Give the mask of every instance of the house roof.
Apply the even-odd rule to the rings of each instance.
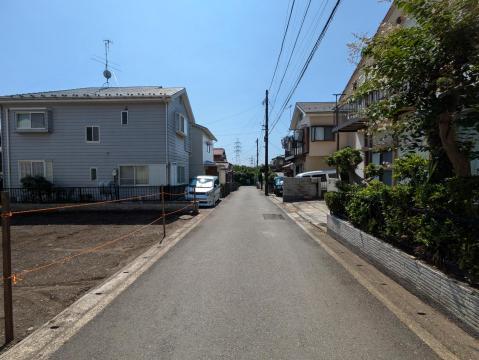
[[[43,99],[81,99],[104,98],[169,98],[178,95],[186,90],[182,87],[178,87],[164,88],[160,86],[136,86],[132,87],[91,87],[52,91],[38,92],[18,94],[0,96],[0,100],[20,100]]]
[[[333,112],[336,105],[336,102],[296,102],[290,125],[290,129],[292,130],[296,128],[298,120],[301,118],[302,114],[315,114]]]
[[[225,153],[225,149],[223,148],[214,148],[213,151],[214,155],[223,155]]]
[[[87,102],[96,101],[123,101],[126,99],[137,102],[144,101],[164,101],[181,96],[190,120],[195,123],[194,117],[185,87],[173,87],[165,88],[161,86],[133,86],[131,87],[91,87],[52,91],[38,92],[8,95],[0,96],[0,103],[41,102],[52,103],[50,102],[73,101]]]
[[[297,102],[296,105],[298,107],[305,113],[310,113],[323,112],[334,111],[335,103],[336,102]]]
[[[216,137],[214,136],[210,130],[207,127],[197,124],[192,125],[203,131],[211,140],[216,141],[217,141]]]

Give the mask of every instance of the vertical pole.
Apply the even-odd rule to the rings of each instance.
[[[196,198],[196,184],[195,187],[193,189],[194,206],[194,213],[197,214],[198,212],[198,206]]]
[[[256,167],[258,167],[258,159],[259,155],[258,138],[256,140]]]
[[[163,227],[163,238],[160,242],[161,245],[161,243],[166,236],[166,224],[165,207],[165,199],[164,188],[165,187],[161,186],[161,191],[162,205],[162,209]]]
[[[265,144],[265,180],[264,178],[265,184],[265,196],[268,196],[268,177],[269,173],[268,152],[268,143],[269,129],[268,125],[269,121],[268,98],[268,90],[266,90],[265,105],[265,134],[264,138]]]
[[[346,94],[340,93],[336,93],[338,94],[333,94],[335,97],[335,126],[338,127],[339,125],[339,117],[338,98],[341,96]],[[336,150],[337,152],[340,148],[340,132],[338,131],[336,131]],[[340,166],[336,165],[336,171],[338,178],[339,176],[339,167]]]
[[[10,200],[8,192],[3,191],[1,192],[2,212],[2,244],[3,266],[4,303],[5,329],[5,344],[10,343],[14,338],[13,314],[11,265],[11,248],[10,225],[11,220],[10,215]]]

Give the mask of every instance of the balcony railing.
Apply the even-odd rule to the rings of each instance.
[[[333,128],[333,132],[353,132],[366,127],[366,119],[365,112],[368,106],[379,101],[386,96],[383,91],[372,91],[370,94],[359,99],[348,101],[338,107],[338,114],[339,122],[337,127]]]

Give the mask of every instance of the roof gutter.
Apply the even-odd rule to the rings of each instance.
[[[167,102],[171,97],[161,96],[163,97],[130,97],[126,96],[124,97],[62,97],[28,97],[18,98],[0,97],[0,103],[6,104],[15,103],[15,104],[22,103],[36,103],[34,102],[43,103],[54,103],[73,102],[77,103],[100,102],[124,102],[125,100],[137,102],[156,102],[160,101]]]

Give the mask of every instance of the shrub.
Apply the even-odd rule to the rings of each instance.
[[[345,208],[346,198],[346,194],[343,192],[334,192],[330,191],[332,192],[326,192],[325,195],[325,201],[331,213],[338,216],[343,217],[345,216],[346,212]]]
[[[407,251],[417,253],[416,246],[418,245],[415,240],[415,232],[418,226],[417,222],[418,220],[413,211],[413,193],[414,189],[410,186],[401,184],[390,188],[385,191],[383,199],[383,208],[384,226],[382,232],[382,238],[388,242],[394,244]]]
[[[381,176],[383,174],[384,170],[382,166],[373,163],[369,163],[365,168],[364,171],[366,179],[367,178],[373,178]]]
[[[352,224],[361,229],[371,234],[380,236],[383,230],[384,224],[384,218],[383,214],[384,204],[384,198],[389,188],[388,186],[374,179],[369,186],[351,192],[347,201],[346,210],[347,215]]]
[[[465,277],[472,283],[479,281],[479,218],[477,214],[477,197],[478,193],[477,182],[479,178],[475,177],[474,179],[451,179],[443,184],[428,184],[417,187],[415,195],[415,206],[421,210],[418,216],[419,222],[415,236],[417,242],[424,244],[427,250],[426,255],[432,263],[440,267],[462,272]]]
[[[417,154],[409,154],[395,160],[393,164],[393,175],[394,179],[402,182],[406,182],[414,186],[422,184],[427,182],[429,176],[428,165],[428,160],[424,158]]]
[[[47,192],[52,190],[53,184],[45,178],[42,176],[31,176],[30,175],[23,177],[21,180],[22,187],[26,189],[42,191],[46,191]]]
[[[343,179],[347,177],[350,183],[359,182],[359,177],[355,174],[355,170],[358,165],[362,162],[362,159],[360,151],[356,149],[352,149],[351,147],[347,147],[333,153],[333,154],[328,157],[327,162],[329,166],[337,166],[342,178]]]

